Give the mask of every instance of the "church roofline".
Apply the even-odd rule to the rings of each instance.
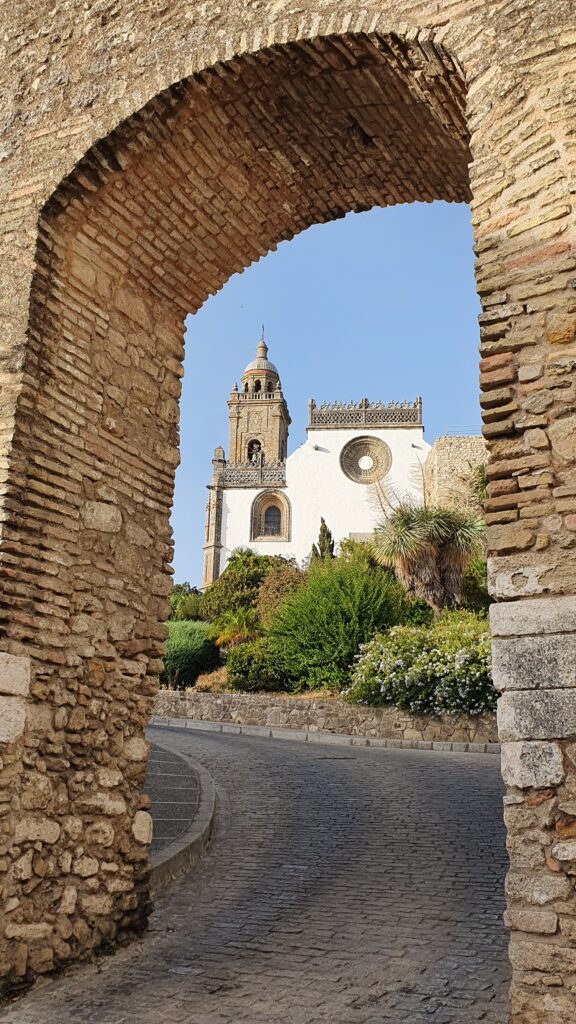
[[[365,398],[356,403],[335,402],[318,404],[312,398],[308,404],[308,422],[307,429],[377,428],[382,427],[422,427],[422,399],[418,396],[414,402],[392,402],[385,404],[381,402],[371,402]]]

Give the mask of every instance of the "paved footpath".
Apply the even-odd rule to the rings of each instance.
[[[149,935],[95,965],[76,968],[60,979],[40,983],[24,1000],[0,1014],[2,1024],[256,1024],[473,1024],[505,1024],[508,975],[505,934],[501,923],[505,861],[498,759],[479,755],[400,750],[332,747],[243,736],[151,729],[151,738],[197,758],[214,776],[219,796],[219,821],[211,849],[195,872],[159,900]]]

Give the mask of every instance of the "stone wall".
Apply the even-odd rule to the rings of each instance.
[[[12,4],[1,35],[0,229],[2,338],[0,348],[0,616],[2,652],[17,660],[4,663],[0,693],[11,724],[1,742],[0,952],[3,972],[30,975],[84,955],[102,940],[141,926],[147,914],[146,820],[139,799],[146,750],[142,734],[157,685],[172,553],[169,517],[177,452],[183,321],[236,272],[309,225],[379,205],[439,199],[471,202],[480,315],[482,409],[488,452],[489,581],[507,651],[503,733],[522,763],[547,757],[554,771],[514,774],[508,797],[526,804],[541,829],[510,830],[513,984],[512,1013],[517,1024],[571,1023],[575,1014],[576,848],[568,837],[575,824],[574,675],[549,672],[561,648],[574,651],[576,575],[576,160],[573,89],[576,43],[573,0],[387,0],[377,3],[275,0],[172,0],[103,0],[96,5],[64,0],[47,12],[41,4]],[[30,677],[29,694],[14,694],[15,680]]]
[[[427,501],[432,504],[459,507],[470,505],[470,489],[474,468],[487,462],[488,456],[486,443],[481,436],[468,435],[464,436],[453,436],[445,435],[435,440],[424,464],[424,488]]]
[[[462,717],[444,716],[434,718],[426,716],[416,717],[391,708],[372,708],[349,704],[343,701],[285,697],[272,694],[216,694],[196,692],[192,690],[181,692],[163,689],[156,696],[153,713],[158,716],[193,719],[203,721],[279,727],[311,731],[321,731],[357,736],[416,741],[433,741],[481,744],[498,742],[495,716]]]

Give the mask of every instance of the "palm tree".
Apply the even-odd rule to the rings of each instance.
[[[462,601],[464,574],[469,563],[481,552],[484,529],[484,522],[473,513],[449,508],[418,506],[404,500],[391,510],[386,518],[377,529],[371,545],[373,556],[379,564],[393,568],[409,595],[426,601],[437,615],[443,608],[457,607]]]
[[[229,649],[251,641],[257,638],[262,633],[258,613],[252,608],[242,607],[234,611],[229,611],[217,619],[212,625],[207,635],[214,641],[217,647]]]

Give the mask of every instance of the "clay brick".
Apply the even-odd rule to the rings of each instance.
[[[513,365],[507,365],[497,370],[480,374],[480,385],[482,389],[488,389],[494,387],[498,387],[504,384],[511,383],[515,378],[515,371]]]

